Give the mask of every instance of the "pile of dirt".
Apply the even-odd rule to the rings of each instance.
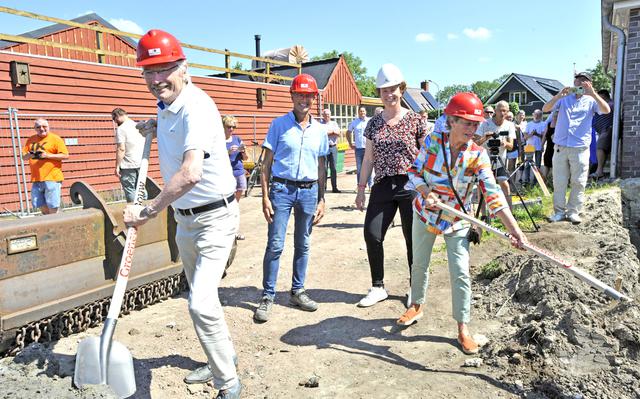
[[[505,272],[492,280],[476,280],[474,284],[476,316],[486,319],[498,319],[504,326],[482,353],[484,360],[505,382],[529,397],[568,398],[640,398],[640,308],[636,302],[619,303],[610,299],[557,266],[531,254],[508,252],[495,259]],[[619,190],[613,189],[589,195],[584,210],[585,220],[577,227],[565,222],[545,225],[541,234],[530,234],[529,238],[534,244],[551,251],[575,266],[587,271],[600,280],[612,286],[618,278],[622,281],[622,292],[633,298],[640,299],[639,264],[635,247],[630,243],[628,231],[623,227]]]
[[[73,387],[72,382],[75,363],[75,357],[55,353],[47,346],[35,343],[30,345],[13,358],[0,359],[0,398],[92,398],[96,399],[107,398],[118,398],[108,386],[104,385],[89,386],[79,389]]]

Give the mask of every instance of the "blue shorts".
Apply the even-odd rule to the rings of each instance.
[[[55,209],[60,207],[61,189],[61,182],[51,181],[45,181],[43,182],[34,182],[32,185],[32,206],[35,208],[40,208],[45,206],[51,209]]]

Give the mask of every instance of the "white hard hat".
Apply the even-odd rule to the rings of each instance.
[[[378,72],[376,80],[376,88],[382,88],[389,87],[401,84],[404,80],[403,74],[398,67],[392,64],[388,63],[383,65]]]

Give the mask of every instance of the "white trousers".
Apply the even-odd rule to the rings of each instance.
[[[568,147],[555,145],[553,156],[553,184],[554,192],[553,197],[554,211],[567,216],[578,215],[581,211],[584,200],[584,193],[588,177],[589,163],[589,147]],[[568,203],[566,200],[566,192],[568,184],[570,187],[570,191]]]
[[[238,379],[233,360],[235,352],[218,295],[218,287],[238,229],[239,217],[238,203],[233,200],[228,206],[186,217],[175,212],[175,217],[178,224],[176,236],[176,240],[190,289],[188,307],[198,338],[205,353],[214,376],[214,385],[216,389],[226,389],[235,385]]]

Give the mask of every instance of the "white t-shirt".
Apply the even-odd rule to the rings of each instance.
[[[144,148],[145,139],[136,128],[136,123],[127,117],[127,120],[121,125],[116,128],[116,144],[125,144],[125,153],[123,159],[119,165],[121,169],[135,169],[140,167],[142,157]]]
[[[333,146],[337,145],[337,142],[339,138],[340,129],[337,123],[338,122],[336,122],[332,120],[328,122],[328,123],[323,120],[320,120],[321,124],[323,124],[325,127],[328,136],[329,146]],[[328,135],[331,133],[332,134],[338,134],[338,136],[332,136]]]
[[[527,139],[527,145],[533,145],[536,151],[542,151],[542,138],[546,129],[547,129],[546,121],[542,120],[538,122],[532,121],[528,123],[524,133],[530,134],[534,131],[541,136],[533,136]]]
[[[201,150],[205,152],[203,163],[202,178],[191,190],[173,202],[174,208],[187,209],[207,204],[227,197],[236,190],[236,181],[233,175],[226,147],[225,136],[219,112],[214,102],[205,92],[191,84],[187,84],[173,103],[169,105],[159,102],[157,115],[158,121],[157,133],[158,137],[158,148],[161,174],[166,185],[179,170],[182,164],[184,153],[189,150]]]
[[[514,123],[505,119],[503,121],[501,125],[497,126],[492,117],[481,123],[476,131],[476,135],[484,137],[486,132],[493,132],[497,133],[505,131],[509,131],[507,136],[499,136],[499,139],[502,141],[503,145],[507,138],[511,139],[512,141],[516,139],[515,127]],[[499,151],[499,156],[502,160],[506,166],[506,148],[502,145]],[[484,143],[484,147],[488,150],[488,140]]]

